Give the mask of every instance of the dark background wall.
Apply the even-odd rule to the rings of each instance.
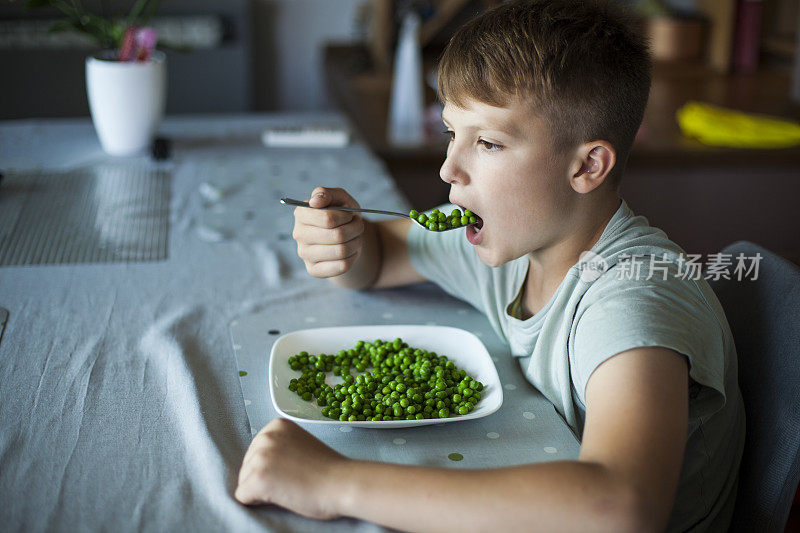
[[[367,0],[163,0],[157,14],[160,19],[201,15],[219,18],[224,28],[223,39],[219,46],[186,53],[168,51],[168,90],[167,114],[187,113],[330,109],[332,105],[326,94],[322,77],[322,45],[329,40],[346,41],[358,38],[354,26],[359,8]],[[85,88],[85,58],[98,49],[71,45],[63,49],[3,46],[0,41],[0,70],[3,74],[0,89],[0,119],[44,117],[89,116]],[[24,0],[0,2],[0,25],[22,20],[60,19],[60,12],[45,9],[27,10]],[[83,0],[83,5],[94,12],[127,13],[132,0]]]

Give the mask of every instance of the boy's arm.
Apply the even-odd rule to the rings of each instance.
[[[243,462],[235,498],[244,503],[274,503],[315,518],[352,516],[400,529],[417,531],[490,530],[532,530],[639,531],[664,530],[672,507],[680,473],[688,423],[687,360],[674,351],[662,348],[639,348],[621,353],[599,366],[590,378],[586,389],[587,413],[580,460],[533,464],[498,469],[468,470],[406,466],[345,459],[291,422],[276,418],[256,436]]]
[[[397,219],[375,223],[365,222],[374,227],[377,235],[380,240],[380,248],[382,255],[380,272],[372,286],[374,288],[385,288],[420,283],[428,280],[414,268],[411,263],[407,245],[411,224],[411,220]]]
[[[349,289],[383,288],[418,283],[426,280],[412,267],[407,250],[407,239],[411,224],[409,220],[400,219],[377,222],[366,221],[356,214],[332,210],[313,209],[298,207],[295,211],[295,222],[293,237],[298,245],[298,254],[305,262],[307,271],[315,277],[329,278],[338,285]],[[312,207],[340,206],[359,207],[358,203],[343,189],[317,187],[313,192],[309,202]]]

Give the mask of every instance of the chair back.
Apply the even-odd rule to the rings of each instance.
[[[738,356],[738,375],[746,413],[746,437],[740,472],[737,499],[730,531],[783,532],[800,478],[800,268],[786,260],[750,242],[739,241],[723,249],[722,253],[731,255],[734,265],[740,253],[746,258],[760,257],[757,278],[752,273],[743,279],[722,279],[709,282],[724,308],[734,339]]]

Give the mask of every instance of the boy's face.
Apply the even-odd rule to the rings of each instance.
[[[571,158],[554,150],[544,122],[526,105],[520,102],[500,108],[469,99],[464,109],[447,103],[441,115],[451,137],[446,159],[440,171],[441,178],[451,185],[449,201],[473,212],[483,220],[482,228],[468,227],[466,231],[467,238],[475,247],[481,261],[490,266],[498,266],[556,242],[568,227],[570,195],[574,193],[569,182]]]

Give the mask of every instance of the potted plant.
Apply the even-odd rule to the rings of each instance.
[[[92,120],[103,148],[108,154],[121,156],[132,155],[149,147],[164,113],[166,98],[166,55],[155,48],[157,37],[156,30],[147,26],[161,0],[136,0],[127,16],[123,18],[107,18],[87,12],[78,0],[28,0],[28,8],[50,7],[58,10],[67,17],[53,24],[49,31],[77,31],[88,35],[94,39],[101,51],[88,57],[85,64],[87,93]]]

